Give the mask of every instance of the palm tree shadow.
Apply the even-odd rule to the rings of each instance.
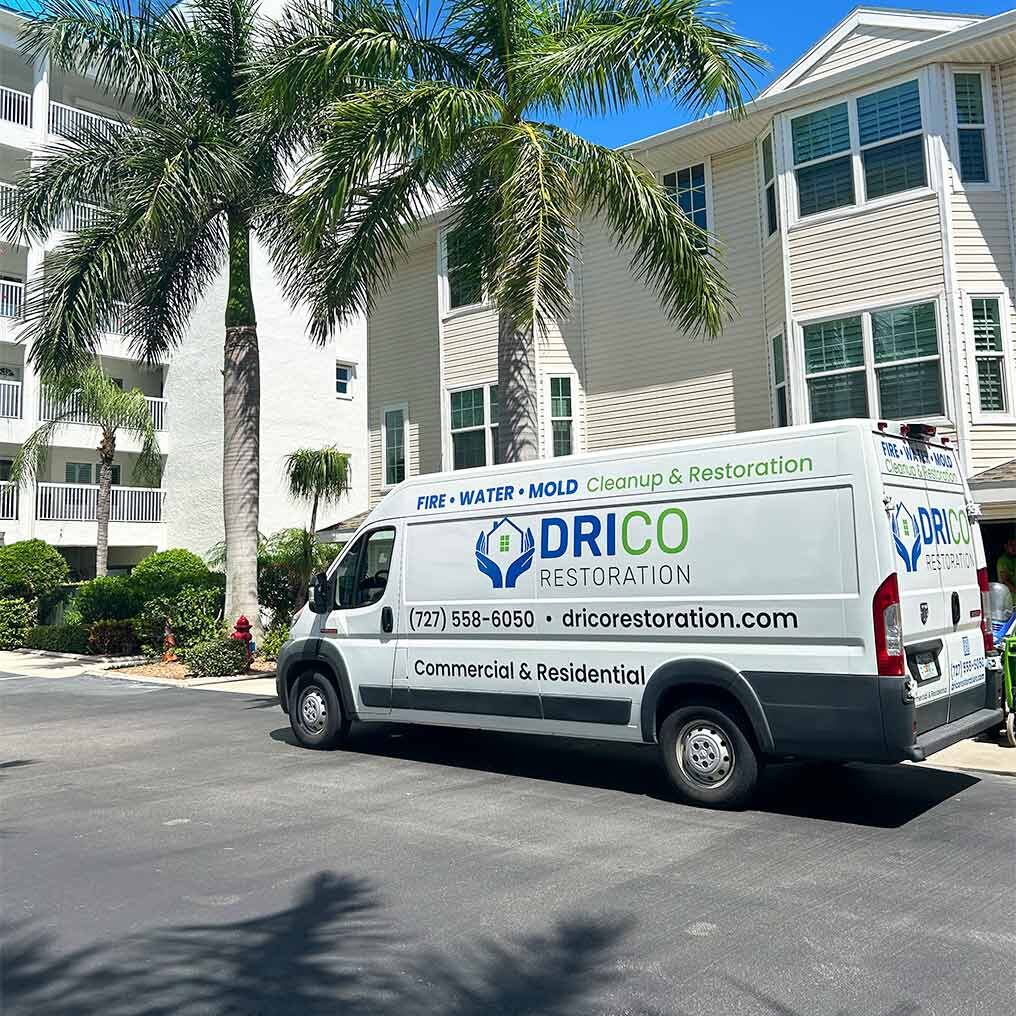
[[[258,1016],[367,1016],[419,1016],[436,1013],[464,1016],[538,1012],[550,1016],[602,1013],[598,999],[622,975],[613,955],[632,926],[630,920],[570,916],[550,928],[507,943],[484,938],[454,957],[415,949],[395,934],[383,915],[378,893],[367,881],[323,872],[304,881],[293,904],[275,912],[227,924],[188,924],[62,953],[53,938],[22,924],[5,929],[0,1005],[8,1016],[84,1016],[98,1013],[115,1016],[222,1013]]]

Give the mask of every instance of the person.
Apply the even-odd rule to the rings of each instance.
[[[998,581],[1004,584],[1016,599],[1016,534],[1012,534],[1006,541],[1002,553],[996,561],[996,572]]]

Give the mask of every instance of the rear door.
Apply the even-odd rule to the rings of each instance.
[[[885,434],[875,436],[883,475],[890,532],[898,573],[904,639],[909,673],[917,682],[917,721],[919,734],[974,711],[983,705],[985,673],[977,569],[981,555],[977,528],[969,521],[966,492],[953,451],[942,445]]]

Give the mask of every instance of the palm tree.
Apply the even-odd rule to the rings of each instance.
[[[223,510],[227,563],[226,616],[245,614],[258,626],[257,569],[260,433],[260,378],[258,336],[250,267],[251,238],[259,239],[283,270],[297,271],[298,246],[283,241],[276,221],[291,153],[287,131],[268,124],[242,88],[257,61],[258,41],[265,27],[257,15],[257,0],[193,0],[183,13],[156,0],[106,5],[84,0],[42,0],[40,15],[23,28],[22,48],[31,58],[46,56],[57,69],[92,74],[98,86],[134,109],[130,119],[116,128],[83,129],[50,150],[21,180],[16,229],[20,235],[45,238],[76,202],[102,206],[92,223],[62,243],[46,260],[43,283],[35,287],[28,302],[31,357],[47,378],[75,368],[96,353],[111,307],[122,306],[123,329],[138,360],[154,360],[181,342],[196,303],[225,269],[228,277],[224,319],[223,394]]]
[[[320,502],[326,503],[339,501],[350,490],[350,470],[348,453],[341,452],[334,445],[320,449],[304,448],[294,451],[285,460],[285,473],[290,493],[293,498],[311,502],[310,531],[312,540],[316,530],[318,508]]]
[[[632,155],[593,144],[552,121],[557,116],[609,114],[665,96],[702,109],[720,101],[738,115],[752,74],[766,66],[758,45],[735,35],[709,0],[451,0],[436,11],[399,0],[303,0],[274,30],[273,50],[251,88],[284,124],[300,121],[313,153],[303,166],[288,211],[290,239],[312,260],[313,271],[288,281],[291,294],[309,300],[314,334],[323,338],[352,313],[369,311],[406,250],[407,240],[439,201],[466,257],[457,269],[477,281],[499,314],[498,359],[500,461],[534,458],[537,447],[534,336],[570,308],[569,270],[578,252],[580,215],[600,216],[629,257],[635,275],[655,290],[664,309],[683,329],[716,335],[733,310],[712,240],[683,215],[672,197]]]
[[[102,431],[97,450],[99,459],[97,506],[96,576],[106,576],[107,570],[111,491],[117,435],[122,432],[141,441],[141,450],[134,469],[135,477],[141,479],[157,478],[161,469],[161,458],[155,428],[145,395],[138,389],[124,391],[97,364],[92,364],[47,386],[47,395],[51,405],[59,407],[52,420],[44,422],[26,439],[13,460],[10,471],[12,480],[19,484],[33,483],[43,474],[51,447],[60,429],[67,423],[86,418]]]

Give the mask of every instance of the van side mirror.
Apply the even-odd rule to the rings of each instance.
[[[331,585],[326,573],[322,572],[314,575],[309,588],[309,603],[311,611],[317,614],[327,614],[332,610],[331,595]]]

